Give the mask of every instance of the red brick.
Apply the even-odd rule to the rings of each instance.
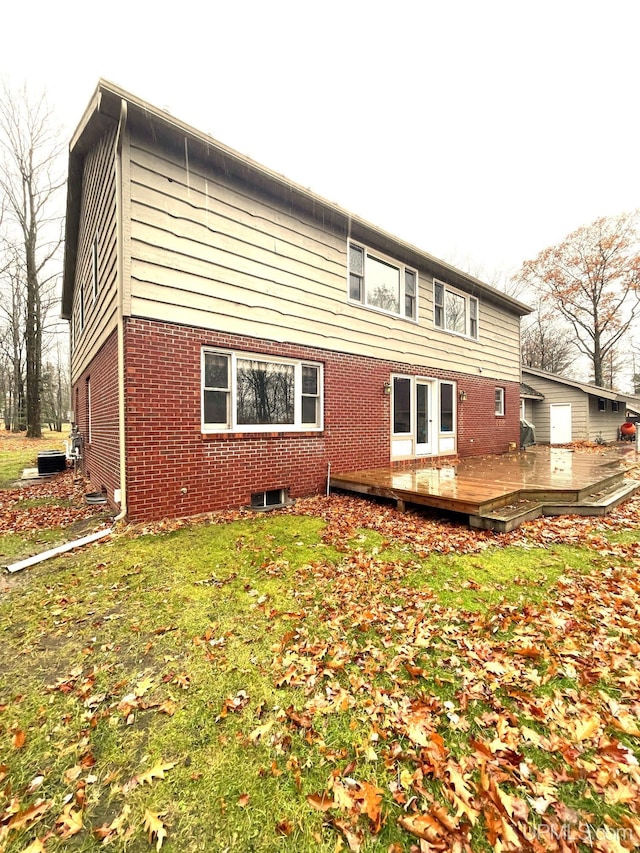
[[[425,370],[406,364],[283,344],[132,318],[125,324],[127,502],[129,519],[138,521],[247,505],[253,492],[285,487],[293,498],[325,491],[328,462],[334,471],[390,465],[390,398],[384,395],[383,386],[392,373],[424,376]],[[202,346],[216,346],[323,362],[325,406],[323,432],[201,435],[200,428],[200,371]],[[429,376],[454,381],[467,393],[467,401],[457,404],[458,454],[464,456],[507,451],[509,442],[519,440],[519,385],[454,372],[430,369]],[[119,484],[117,353],[115,334],[107,341],[74,389],[78,422],[84,435],[87,430],[84,399],[87,376],[91,379],[92,415],[92,441],[85,453],[87,469],[96,488],[106,487],[110,500]],[[498,419],[494,413],[495,385],[505,387],[506,416]],[[430,465],[433,457],[426,457],[423,464]]]

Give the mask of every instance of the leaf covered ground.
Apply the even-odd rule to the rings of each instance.
[[[106,543],[49,562],[11,580],[0,596],[0,850],[12,853],[67,850],[302,851],[625,851],[640,847],[640,500],[632,500],[604,519],[540,519],[507,536],[473,531],[453,521],[395,510],[369,501],[337,496],[300,501],[287,511],[257,516],[235,513],[123,530]]]

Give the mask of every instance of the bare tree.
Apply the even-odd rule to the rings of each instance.
[[[58,345],[55,361],[46,361],[43,365],[42,400],[42,411],[43,421],[48,424],[50,430],[61,432],[66,417],[70,395],[68,372],[66,368],[66,359],[63,358]]]
[[[2,291],[6,298],[2,300],[0,319],[5,321],[2,337],[2,351],[5,368],[4,385],[6,390],[5,421],[13,432],[25,429],[26,425],[25,376],[25,351],[24,340],[25,314],[24,283],[21,276],[21,269],[15,252],[6,253],[13,263],[8,264],[2,275]]]
[[[526,285],[515,278],[510,271],[500,267],[489,268],[467,253],[453,251],[442,257],[445,262],[500,291],[515,299],[527,302]]]
[[[603,386],[606,381],[605,362],[610,352],[614,351],[631,327],[636,316],[640,311],[640,250],[638,225],[639,213],[636,212],[608,218],[601,218],[571,233],[563,242],[540,253],[536,259],[524,263],[517,280],[548,295],[557,312],[567,321],[572,331],[572,340],[580,352],[588,357],[592,365],[593,379],[596,385]]]
[[[64,184],[62,162],[63,147],[49,107],[44,96],[32,100],[25,87],[13,92],[5,82],[0,89],[0,192],[4,199],[4,216],[2,222],[2,242],[5,253],[11,249],[18,253],[24,276],[25,300],[25,319],[24,336],[26,367],[26,408],[28,437],[39,437],[41,433],[41,386],[43,330],[46,312],[51,303],[51,294],[56,276],[51,270],[62,241],[61,201],[58,195]]]
[[[539,299],[536,311],[523,321],[521,340],[521,359],[523,366],[542,370],[559,375],[565,375],[570,374],[572,365],[575,359],[576,351],[570,339],[570,331],[565,326],[558,323],[554,317],[553,309],[543,301]]]

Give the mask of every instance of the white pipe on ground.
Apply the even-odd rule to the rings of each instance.
[[[7,572],[14,573],[51,558],[66,552],[106,537],[112,533],[112,528],[95,532],[79,539],[68,542],[49,550],[15,563],[6,566]]]

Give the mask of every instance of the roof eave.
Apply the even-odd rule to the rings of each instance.
[[[122,99],[127,101],[129,121],[136,116],[147,121],[155,119],[172,132],[193,140],[254,174],[262,184],[276,188],[317,211],[321,209],[334,218],[342,219],[350,230],[356,228],[360,231],[370,233],[396,247],[402,254],[419,260],[437,276],[443,276],[453,284],[462,285],[476,295],[480,295],[520,316],[524,316],[532,312],[532,308],[501,291],[383,230],[347,210],[251,159],[176,118],[168,112],[161,110],[105,80],[101,79],[91,102],[73,137],[71,151],[77,149],[95,115],[100,113],[116,120],[119,113],[119,104]],[[65,256],[65,292],[69,291],[66,261]],[[63,302],[63,310],[71,307]]]
[[[634,395],[626,395],[620,392],[585,383],[583,383],[545,371],[534,368],[522,367],[522,373],[529,373],[530,375],[556,382],[563,385],[581,390],[591,396],[597,397],[614,401],[624,402],[632,398]]]

